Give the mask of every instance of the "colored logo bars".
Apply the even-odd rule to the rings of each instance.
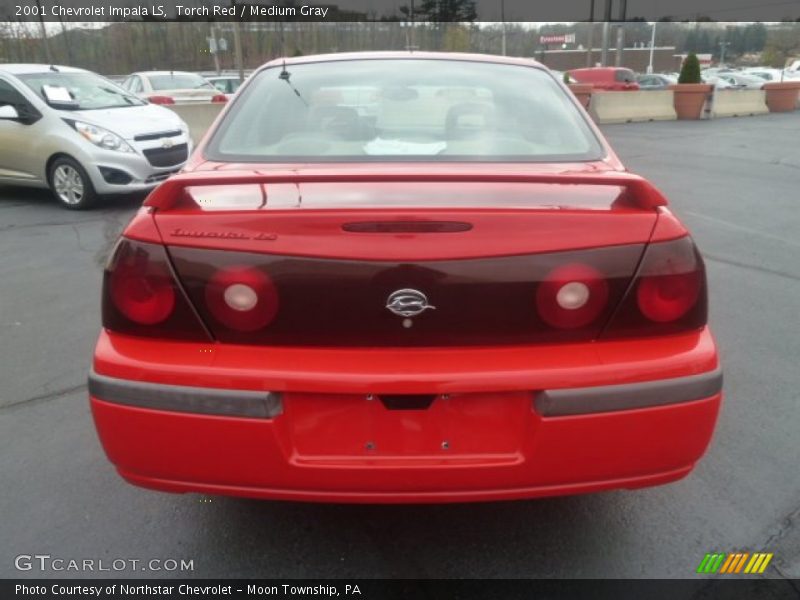
[[[695,572],[702,574],[737,574],[741,573],[748,574],[760,574],[764,572],[773,557],[773,553],[751,553],[742,552],[738,553],[707,553],[702,560]]]

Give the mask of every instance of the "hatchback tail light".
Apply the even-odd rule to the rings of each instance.
[[[605,331],[604,337],[665,334],[702,328],[707,322],[707,296],[705,271],[702,259],[690,237],[686,236],[675,240],[650,244],[647,248],[633,283]]]
[[[208,340],[209,336],[186,299],[183,292],[173,274],[165,249],[161,245],[144,243],[123,238],[118,244],[105,269],[103,288],[103,325],[106,329],[127,334],[197,340]]]
[[[175,99],[169,96],[159,95],[153,95],[148,97],[148,99],[151,104],[164,105],[171,105],[175,104]]]
[[[216,94],[211,98],[211,102],[214,103],[224,103],[228,101],[227,97],[223,94]]]

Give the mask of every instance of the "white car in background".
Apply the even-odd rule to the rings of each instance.
[[[227,99],[231,99],[243,82],[245,80],[240,79],[238,75],[217,75],[204,77],[210,83],[221,93],[225,95]]]
[[[0,64],[0,183],[51,189],[63,206],[70,209],[88,209],[100,196],[149,190],[183,167],[192,149],[188,126],[178,115],[168,109],[150,104],[131,94],[107,79],[89,71],[69,67],[35,64]]]
[[[196,103],[227,102],[227,97],[201,75],[195,73],[179,71],[147,71],[130,74],[122,83],[122,87],[141,98],[153,104],[183,104]]]
[[[757,90],[762,89],[765,82],[763,78],[741,72],[727,72],[717,74],[717,79],[727,82],[731,89],[744,89]]]
[[[701,74],[702,80],[710,79],[724,73],[734,73],[738,71],[730,67],[709,67],[701,70]]]
[[[757,77],[770,82],[776,81],[778,82],[790,79],[790,77],[781,69],[765,67],[750,67],[742,70],[742,73],[748,76]]]
[[[726,80],[721,78],[715,74],[706,74],[704,72],[701,76],[704,83],[714,85],[715,89],[731,89],[733,86]]]

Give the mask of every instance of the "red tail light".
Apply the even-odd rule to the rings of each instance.
[[[165,321],[175,309],[175,292],[169,272],[165,269],[163,263],[152,261],[146,252],[123,251],[110,279],[111,298],[114,304],[126,318],[140,325],[153,325]]]
[[[701,285],[699,273],[695,271],[686,273],[666,275],[656,275],[643,278],[639,285],[637,293],[638,305],[644,316],[655,322],[669,322],[674,321],[686,314],[697,301]]]
[[[605,332],[605,336],[661,334],[701,328],[707,323],[707,297],[705,272],[702,259],[690,237],[686,236],[676,240],[649,244],[633,284]]]
[[[160,95],[153,95],[148,97],[148,99],[151,104],[166,105],[171,105],[175,104],[175,100],[172,97]]]
[[[687,236],[667,242],[599,248],[588,250],[470,260],[406,263],[320,259],[175,247],[167,250],[163,246],[122,239],[106,269],[104,284],[103,321],[105,328],[126,334],[181,339],[209,340],[209,329],[219,341],[246,344],[305,345],[414,346],[553,342],[671,334],[702,328],[707,321],[707,294],[703,262],[691,239]],[[403,327],[402,320],[385,308],[388,296],[399,288],[421,289],[438,309],[415,318],[411,328]],[[172,260],[182,281],[172,273]]]
[[[218,321],[230,329],[243,332],[253,332],[267,326],[276,316],[279,304],[277,291],[272,281],[263,271],[243,266],[221,269],[212,276],[205,289],[205,300],[211,315]]]
[[[606,309],[609,294],[608,283],[598,270],[585,264],[573,263],[557,267],[547,276],[537,288],[536,301],[539,314],[544,321],[553,327],[560,329],[576,329],[592,323]]]
[[[208,335],[190,307],[172,273],[165,249],[159,245],[143,243],[122,238],[106,267],[104,275],[103,306],[103,326],[109,330],[136,335],[175,337],[185,339],[208,339]]]
[[[227,97],[223,94],[217,94],[212,97],[211,102],[214,103],[223,103],[228,101]]]
[[[170,258],[197,312],[220,342],[236,344],[354,346],[426,346],[553,342],[596,339],[626,292],[645,249],[638,244],[574,251],[463,260],[407,262],[315,258],[170,246]],[[413,317],[411,327],[404,325],[404,319],[387,308],[388,299],[395,291],[408,288],[423,292],[435,308]]]

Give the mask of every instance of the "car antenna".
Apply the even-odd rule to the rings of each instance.
[[[299,91],[290,81],[291,74],[286,68],[286,63],[285,58],[283,60],[281,73],[279,75],[279,79],[284,80],[290,87],[298,98],[302,101],[304,105],[308,107],[308,104]]]
[[[49,68],[51,71],[56,72],[60,72],[58,68],[54,65],[51,64]]]

